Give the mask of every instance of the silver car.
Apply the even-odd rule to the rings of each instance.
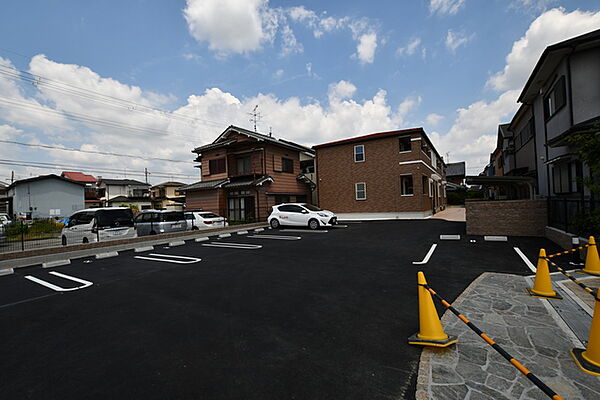
[[[147,210],[140,213],[134,218],[134,222],[138,236],[156,235],[157,234],[182,232],[187,230],[187,222],[183,212],[179,211],[163,210]]]

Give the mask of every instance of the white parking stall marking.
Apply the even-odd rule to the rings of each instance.
[[[136,256],[133,258],[140,259],[172,263],[183,264],[191,264],[196,263],[201,261],[201,259],[193,257],[185,256],[170,255],[166,254],[150,253],[149,256]]]
[[[313,233],[328,233],[328,230],[314,230],[290,229],[282,229],[281,232],[294,232]]]
[[[334,225],[331,227],[336,228],[348,228],[348,225],[340,224],[336,224],[338,225]]]
[[[299,236],[292,236],[272,235],[250,235],[249,238],[265,239],[284,240],[299,240],[302,238]]]
[[[254,250],[262,248],[262,245],[248,244],[240,243],[218,242],[213,242],[211,243],[203,243],[202,246],[213,247],[224,248],[243,249],[250,250]]]
[[[427,264],[432,255],[435,250],[437,246],[434,242],[423,260],[418,262],[414,261],[413,260],[412,264],[417,265],[422,265]]]
[[[36,283],[49,288],[55,291],[62,292],[73,291],[81,289],[86,288],[93,285],[93,283],[85,280],[68,275],[53,271],[48,273],[53,275],[82,284],[83,285],[72,288],[64,288],[43,280],[30,275],[25,276],[24,278]]]
[[[513,247],[513,248],[515,251],[521,258],[527,266],[532,272],[536,273],[537,269],[531,262],[523,252],[517,247]]]

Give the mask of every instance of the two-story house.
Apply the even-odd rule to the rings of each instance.
[[[409,129],[377,133],[316,145],[316,165],[319,207],[337,212],[342,218],[424,218],[446,207],[445,163],[422,128]]]
[[[178,189],[185,185],[185,183],[168,181],[170,182],[165,182],[155,185],[150,188],[150,195],[152,202],[153,209],[176,210],[183,211],[186,196],[179,193]]]
[[[288,202],[311,202],[311,189],[315,185],[302,171],[311,171],[311,161],[314,156],[313,150],[298,144],[234,126],[230,126],[212,143],[195,148],[192,152],[197,154],[195,161],[200,163],[201,178],[199,182],[181,187],[178,192],[186,194],[186,210],[201,209],[225,216],[231,221],[264,220],[270,214],[272,205]]]
[[[99,176],[98,183],[99,196],[103,206],[112,207],[117,207],[124,204],[137,206],[140,210],[152,208],[149,189],[150,185],[142,182],[130,179],[106,179]]]
[[[67,171],[63,171],[60,176],[85,185],[85,208],[93,208],[100,207],[101,203],[99,196],[98,185],[97,179],[93,176],[79,172]]]

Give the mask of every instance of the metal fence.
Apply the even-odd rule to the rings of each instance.
[[[559,198],[548,198],[548,222],[550,226],[575,234],[585,237],[592,235],[597,235],[600,231],[600,200]]]
[[[0,227],[0,253],[23,251],[34,249],[39,249],[49,247],[61,246],[61,231],[64,225],[50,220],[36,220],[34,221],[17,221]]]

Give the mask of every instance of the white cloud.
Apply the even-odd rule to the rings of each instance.
[[[244,53],[260,49],[263,42],[272,40],[264,20],[264,12],[267,5],[267,0],[187,0],[185,9],[183,11],[191,35],[200,42],[208,41],[210,50],[222,52]]]
[[[357,89],[356,86],[349,82],[344,80],[340,81],[329,85],[328,95],[330,103],[341,100],[352,98]]]
[[[286,25],[282,28],[281,35],[282,45],[281,56],[285,57],[292,54],[299,53],[303,53],[303,45],[298,42],[293,32],[290,27]]]
[[[549,7],[558,2],[558,0],[514,0],[510,3],[509,8],[521,10],[528,12],[539,12],[547,10]]]
[[[453,125],[446,134],[432,133],[432,139],[441,152],[450,151],[454,160],[466,160],[468,168],[478,167],[482,169],[489,161],[489,155],[496,146],[497,125],[510,121],[518,107],[516,101],[521,90],[543,50],[547,46],[586,32],[600,28],[600,12],[595,13],[576,10],[567,14],[564,9],[554,9],[544,13],[531,23],[525,35],[514,43],[512,50],[506,58],[506,64],[503,70],[489,79],[487,84],[501,93],[492,101],[478,101],[457,111],[458,115]],[[479,172],[474,168],[467,173],[475,174]]]
[[[281,79],[282,78],[284,74],[284,70],[282,69],[277,69],[273,74],[273,78],[277,79]]]
[[[449,51],[455,53],[458,48],[467,44],[471,40],[473,36],[468,36],[463,32],[454,32],[453,30],[449,29],[447,33],[445,44]]]
[[[465,0],[430,0],[429,10],[432,15],[436,13],[442,15],[453,15],[457,13],[465,4]]]
[[[434,113],[430,113],[432,114],[428,114],[426,117],[425,123],[430,126],[434,127],[438,125],[444,118],[444,116]]]
[[[506,64],[503,70],[497,73],[488,80],[487,85],[499,91],[522,87],[526,81],[537,61],[546,47],[556,43],[600,28],[600,12],[588,12],[576,10],[568,14],[562,7],[545,12],[532,22],[525,35],[514,43],[511,51],[506,58]]]
[[[412,39],[406,46],[398,48],[396,52],[397,56],[412,56],[418,49],[421,45],[421,38],[416,38]]]
[[[374,62],[376,47],[377,49],[377,34],[373,32],[369,33],[363,34],[359,37],[359,39],[357,46],[357,51],[355,55],[359,60],[363,64],[370,64]]]

